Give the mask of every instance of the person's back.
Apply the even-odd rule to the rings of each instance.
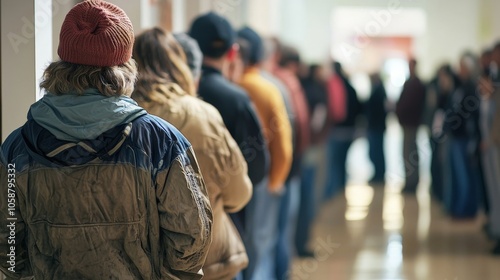
[[[268,173],[268,153],[260,123],[252,104],[249,98],[244,90],[228,81],[222,74],[222,70],[226,62],[231,59],[237,51],[234,47],[236,35],[228,21],[213,13],[208,13],[197,18],[190,27],[189,35],[198,42],[204,56],[201,78],[199,84],[198,93],[201,99],[217,108],[228,130],[241,149],[248,165],[248,173],[253,185],[260,183]]]
[[[422,116],[424,111],[425,101],[425,87],[424,85],[417,76],[411,76],[405,83],[399,100],[397,104],[396,110],[396,114],[398,118],[401,125],[411,127],[417,127],[421,124],[422,120]]]
[[[173,125],[189,140],[196,154],[197,159],[206,184],[213,212],[212,242],[203,268],[204,279],[231,280],[243,269],[248,265],[248,259],[242,241],[227,213],[233,213],[238,211],[246,205],[252,196],[252,185],[247,174],[247,165],[237,144],[227,130],[218,111],[211,105],[197,98],[194,90],[189,91],[195,84],[187,65],[180,46],[171,34],[158,28],[154,28],[141,33],[136,40],[133,57],[139,64],[139,77],[138,84],[132,96],[138,103],[150,113],[159,116]]]
[[[368,124],[368,129],[373,130],[381,131],[385,131],[386,127],[386,123],[387,111],[386,107],[387,97],[384,85],[380,78],[372,78],[372,86],[370,98],[367,102],[365,111]]]
[[[10,135],[1,147],[0,173],[2,178],[12,178],[9,185],[6,180],[0,183],[1,199],[5,201],[15,193],[15,202],[10,209],[2,206],[1,215],[13,218],[13,228],[1,227],[0,234],[6,236],[15,232],[14,239],[0,239],[2,248],[13,248],[14,261],[6,254],[0,255],[2,272],[11,278],[32,277],[36,279],[202,279],[202,269],[211,240],[212,214],[204,183],[190,144],[178,130],[159,118],[148,114],[129,97],[133,90],[137,73],[135,63],[130,60],[134,35],[130,21],[121,9],[103,1],[87,1],[79,4],[69,12],[63,25],[58,53],[62,60],[52,63],[45,72],[41,87],[48,92],[43,98],[31,106],[26,123]],[[85,25],[76,33],[73,28],[89,19],[103,17],[94,27]],[[88,27],[105,32],[98,32],[99,44],[87,39],[90,34]],[[120,18],[115,24],[100,25],[109,16]],[[105,54],[98,53],[95,49],[108,49]],[[109,34],[121,34],[119,39]],[[96,52],[92,57],[84,54]]]
[[[288,174],[292,160],[292,141],[291,128],[283,99],[278,89],[271,83],[261,76],[259,68],[256,65],[248,66],[243,75],[240,84],[248,93],[251,99],[255,105],[262,125],[264,130],[264,135],[268,143],[271,162],[269,180],[269,188],[273,191],[280,190],[283,186]]]
[[[242,209],[250,199],[252,194],[252,186],[247,174],[247,166],[237,144],[226,129],[219,113],[214,107],[194,97],[181,92],[178,87],[159,86],[163,89],[160,94],[167,96],[165,103],[159,104],[139,102],[149,113],[156,115],[166,120],[180,130],[183,135],[189,140],[193,148],[206,184],[213,212],[213,232],[212,241],[203,270],[205,275],[204,279],[230,279],[247,266],[248,260],[245,249],[237,231],[226,213],[235,213]]]
[[[360,116],[363,110],[355,89],[348,80],[347,77],[341,77],[344,84],[346,96],[346,115],[344,120],[336,125],[338,127],[355,128],[356,126],[358,117]]]
[[[405,168],[405,184],[403,188],[403,192],[412,194],[416,193],[419,182],[419,161],[418,148],[416,140],[417,136],[417,131],[422,121],[425,103],[425,97],[426,89],[424,85],[417,76],[416,69],[417,61],[412,58],[409,62],[409,67],[410,77],[404,84],[401,95],[396,105],[396,114],[403,131],[403,157]]]

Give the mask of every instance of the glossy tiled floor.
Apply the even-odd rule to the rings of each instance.
[[[444,214],[440,205],[429,198],[428,191],[430,178],[428,170],[430,153],[424,133],[420,133],[419,138],[421,162],[421,184],[417,196],[403,196],[398,192],[402,182],[401,175],[401,135],[399,126],[392,120],[388,128],[386,140],[386,151],[388,184],[385,188],[365,186],[371,174],[371,166],[367,158],[367,142],[362,139],[356,141],[349,152],[348,169],[350,184],[346,191],[321,207],[314,227],[311,248],[316,251],[316,258],[296,260],[292,274],[292,280],[400,280],[500,280],[500,257],[491,257],[489,252],[494,244],[486,238],[481,229],[485,219],[481,216],[471,221],[453,221]],[[324,171],[319,175],[324,177]]]
[[[483,221],[481,217],[473,221],[452,221],[443,214],[439,205],[431,201],[429,197],[421,193],[416,197],[400,195],[397,188],[373,188],[366,186],[350,186],[346,192],[324,206],[317,221],[311,246],[316,252],[316,258],[296,260],[292,279],[379,280],[399,279],[420,280],[488,280],[500,279],[500,258],[490,257],[488,252],[493,244],[480,232]]]

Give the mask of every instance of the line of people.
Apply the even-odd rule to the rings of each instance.
[[[475,218],[481,208],[486,214],[488,219],[484,229],[488,236],[498,243],[491,253],[500,255],[500,212],[497,206],[500,199],[498,188],[500,181],[500,159],[498,154],[500,115],[500,111],[495,109],[500,105],[498,67],[500,63],[500,42],[491,49],[485,50],[480,57],[471,52],[466,52],[461,56],[456,70],[449,64],[444,64],[438,68],[437,73],[430,82],[426,83],[420,80],[416,72],[416,60],[409,60],[410,77],[405,83],[395,111],[403,130],[404,140],[403,154],[405,177],[404,193],[415,194],[419,183],[419,148],[417,144],[417,130],[423,125],[429,134],[431,151],[431,194],[438,201],[442,203],[445,211],[451,218],[461,220]]]
[[[264,39],[248,26],[236,32],[226,19],[214,13],[203,14],[194,20],[187,34],[174,34],[156,27],[135,36],[129,17],[118,7],[105,1],[89,0],[77,4],[66,16],[61,28],[58,50],[59,59],[46,68],[40,87],[47,93],[30,107],[26,124],[12,133],[2,145],[0,170],[2,177],[0,198],[4,201],[11,197],[7,189],[16,187],[16,209],[4,207],[0,210],[4,217],[16,216],[14,257],[0,253],[1,271],[11,278],[31,277],[48,279],[288,279],[293,251],[303,256],[313,256],[307,247],[315,204],[312,186],[317,162],[311,159],[310,143],[318,144],[327,132],[329,113],[320,68],[311,66],[311,76],[300,83],[300,53],[276,39]],[[10,228],[0,228],[0,248],[9,248]],[[9,269],[9,260],[16,269]]]
[[[427,86],[426,110],[424,117],[430,130],[431,144],[433,152],[431,169],[432,177],[432,194],[438,200],[443,202],[446,210],[452,218],[463,219],[475,218],[481,207],[489,218],[484,228],[489,237],[498,243],[493,250],[493,254],[500,254],[500,213],[497,206],[500,199],[498,188],[500,181],[500,159],[498,153],[498,139],[500,120],[500,111],[496,110],[500,104],[498,68],[500,64],[500,42],[491,49],[485,50],[480,57],[470,52],[465,53],[460,57],[458,70],[454,71],[448,63],[439,68],[434,78]]]

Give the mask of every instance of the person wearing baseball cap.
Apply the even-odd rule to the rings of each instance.
[[[254,186],[262,182],[268,173],[268,153],[260,123],[254,108],[246,92],[240,87],[233,84],[222,75],[227,68],[229,63],[234,60],[238,53],[237,36],[230,23],[224,17],[211,12],[200,16],[192,22],[188,35],[196,40],[203,54],[202,75],[199,84],[198,93],[201,98],[218,109],[228,130],[239,145],[247,162],[249,176]]]
[[[10,279],[164,279],[202,279],[202,270],[211,241],[212,211],[204,182],[190,143],[176,128],[158,117],[149,114],[130,98],[137,76],[136,63],[131,59],[134,40],[133,27],[127,15],[118,7],[105,1],[92,0],[79,3],[69,11],[62,25],[58,50],[60,60],[52,63],[46,68],[40,87],[47,92],[41,99],[30,107],[26,123],[9,135],[0,148],[0,199],[11,203],[0,209],[2,217],[9,218],[11,227],[0,227],[0,270]]]
[[[289,172],[292,161],[292,137],[291,128],[283,98],[278,88],[264,78],[260,73],[264,56],[264,48],[262,39],[253,29],[246,27],[238,31],[243,69],[239,85],[244,88],[255,105],[264,130],[270,153],[270,170],[268,183],[266,187],[255,191],[254,196],[250,202],[248,208],[253,219],[247,222],[247,249],[249,253],[250,265],[245,274],[245,279],[281,279],[283,275],[278,278],[275,277],[278,234],[279,215],[282,198],[281,194],[285,191],[284,185]]]
[[[199,84],[198,94],[200,98],[214,106],[219,112],[228,130],[239,146],[247,163],[249,177],[253,185],[254,191],[267,185],[269,170],[269,155],[262,128],[254,107],[245,90],[229,81],[223,74],[227,75],[227,68],[236,58],[238,54],[237,36],[230,23],[224,17],[211,12],[200,16],[192,22],[188,35],[197,41],[203,55],[202,75]],[[241,211],[230,215],[245,243],[245,225],[249,215],[246,208]],[[253,266],[251,258],[249,265]]]

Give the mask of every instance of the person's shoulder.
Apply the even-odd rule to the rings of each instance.
[[[171,124],[160,117],[149,114],[140,117],[132,122],[132,127],[130,135],[131,141],[140,148],[150,150],[145,152],[156,152],[161,154],[169,152],[174,146],[176,153],[172,156],[185,152],[190,146],[189,141],[184,137],[180,131]]]
[[[28,168],[29,164],[29,152],[26,146],[22,133],[23,126],[13,131],[5,140],[0,147],[0,161],[6,168],[10,168],[15,169],[18,173],[22,172]]]
[[[186,110],[189,114],[191,118],[197,119],[201,122],[209,122],[213,121],[222,123],[222,118],[218,110],[212,105],[194,96],[188,95],[184,95],[179,97],[177,103],[181,106],[183,110]]]

